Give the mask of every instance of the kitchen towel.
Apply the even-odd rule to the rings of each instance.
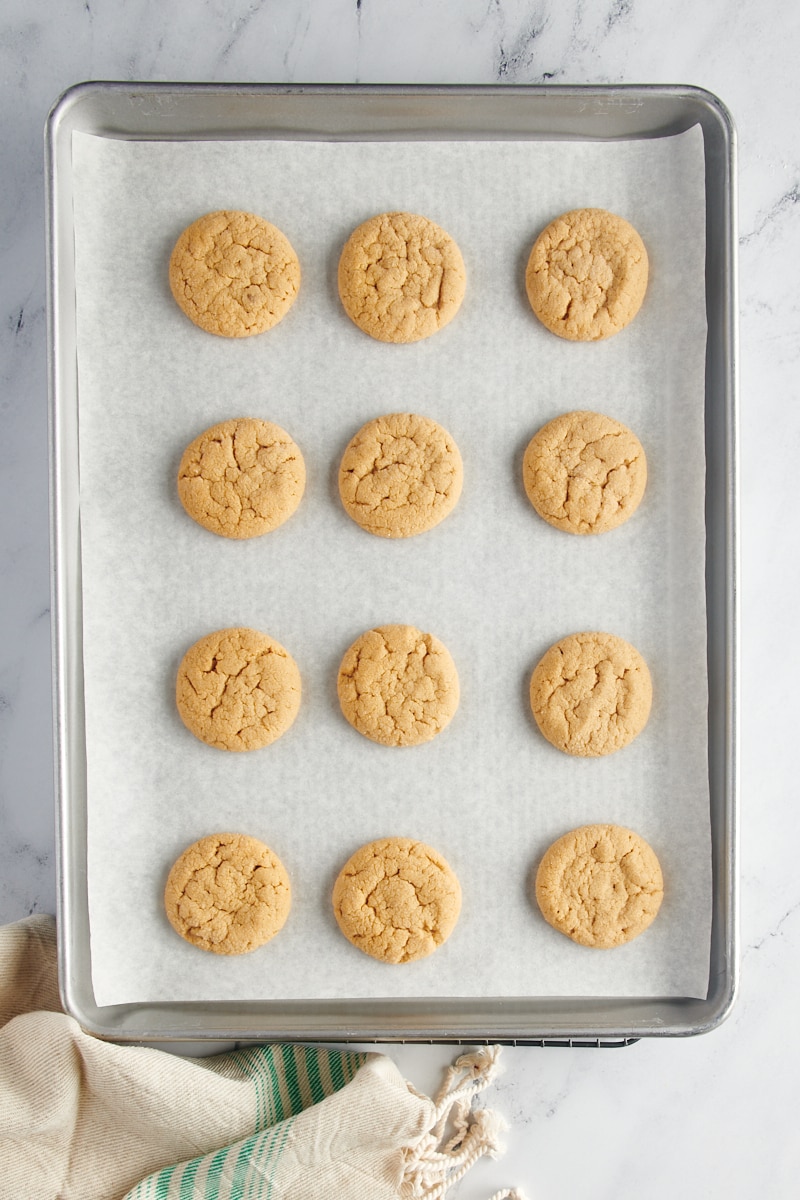
[[[497,1115],[472,1103],[497,1072],[498,1046],[461,1055],[448,1071],[435,1101],[415,1091],[385,1055],[289,1044],[261,1045],[202,1059],[178,1057],[150,1047],[118,1045],[97,1040],[61,1010],[58,990],[55,921],[37,914],[0,930],[0,1196],[47,1200],[305,1200],[309,1196],[336,1196],[338,1200],[440,1200],[482,1155],[496,1156],[502,1123]],[[491,1200],[522,1200],[520,1193],[505,1190]]]

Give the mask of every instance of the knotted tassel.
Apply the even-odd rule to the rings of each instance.
[[[401,1195],[409,1200],[441,1200],[482,1156],[496,1157],[500,1151],[500,1136],[506,1125],[500,1115],[488,1109],[473,1109],[473,1101],[498,1073],[499,1046],[480,1048],[474,1052],[461,1055],[447,1071],[435,1102],[435,1110],[430,1130],[405,1151]],[[490,1200],[525,1200],[520,1192],[505,1190],[495,1194]]]

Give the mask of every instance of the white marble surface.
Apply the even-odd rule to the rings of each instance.
[[[4,0],[0,13],[0,93],[2,100],[0,331],[0,580],[0,921],[55,908],[55,882],[51,761],[42,129],[48,106],[61,90],[81,79],[313,82],[653,82],[698,84],[716,92],[732,110],[739,131],[741,324],[743,617],[742,698],[742,985],[734,1013],[719,1030],[698,1039],[644,1042],[622,1051],[507,1049],[506,1072],[491,1097],[509,1120],[508,1151],[502,1161],[481,1164],[458,1189],[459,1200],[476,1200],[511,1182],[540,1200],[666,1200],[675,1197],[796,1197],[800,1150],[795,1128],[800,1096],[796,998],[800,981],[800,877],[795,867],[800,830],[792,700],[800,662],[793,639],[800,568],[795,550],[794,473],[800,442],[798,263],[800,259],[800,154],[796,63],[800,48],[800,6],[779,0],[447,0],[180,0],[161,5],[139,0]],[[433,1088],[448,1049],[405,1046],[391,1053],[419,1087]]]

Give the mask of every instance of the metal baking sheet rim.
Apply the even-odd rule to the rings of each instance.
[[[737,447],[738,443],[736,141],[731,115],[714,95],[692,86],[316,86],[110,83],[78,83],[55,102],[46,126],[49,424],[51,499],[51,605],[58,875],[58,952],[62,1004],[80,1025],[97,1036],[120,1041],[265,1040],[507,1043],[545,1045],[622,1045],[642,1037],[695,1035],[715,1029],[731,1012],[738,986],[738,522]],[[86,773],[83,716],[78,452],[78,408],[70,138],[74,129],[107,136],[167,140],[232,137],[427,138],[617,139],[668,136],[698,124],[703,129],[706,167],[707,285],[708,340],[706,364],[706,577],[709,672],[709,762],[713,872],[713,905],[709,989],[705,999],[531,997],[470,999],[138,1004],[98,1007],[92,993],[86,864]]]

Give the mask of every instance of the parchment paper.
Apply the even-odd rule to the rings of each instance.
[[[704,555],[704,179],[700,129],[670,139],[619,143],[138,143],[74,135],[88,808],[88,872],[93,980],[98,1003],[308,997],[706,995],[711,901],[706,735]],[[455,236],[466,261],[469,287],[460,314],[444,331],[421,343],[397,347],[375,342],[351,325],[337,300],[336,267],[341,246],[357,223],[393,208],[425,213]],[[280,326],[260,336],[231,342],[199,331],[176,308],[166,283],[169,253],[180,231],[203,212],[239,207],[262,214],[287,233],[304,274],[298,301]],[[535,236],[554,215],[581,205],[605,207],[632,220],[648,247],[652,274],[644,306],[631,327],[605,343],[567,344],[538,325],[524,295],[524,267]],[[548,844],[569,829],[590,822],[617,822],[641,832],[660,856],[667,891],[660,915],[646,935],[614,951],[587,951],[547,927],[530,898],[531,875]],[[329,904],[333,880],[350,853],[371,838],[396,834],[425,840],[445,854],[463,884],[463,912],[454,934],[431,958],[401,967],[381,965],[354,949],[339,933]],[[455,512],[430,533],[395,543],[366,534],[348,519],[337,500],[336,473],[343,448],[364,421],[390,411],[418,411],[451,431],[465,460],[465,489]],[[174,703],[174,675],[186,647],[208,631],[246,624],[276,637],[298,661],[305,687],[300,715],[287,735],[261,751],[233,755],[204,746],[181,725]],[[582,539],[553,530],[536,516],[521,487],[521,457],[528,439],[546,420],[577,406],[603,411],[634,428],[648,452],[649,486],[637,516],[612,533]],[[249,542],[226,541],[193,524],[178,503],[174,479],[183,447],[209,424],[238,415],[261,416],[285,427],[303,449],[309,480],[300,509],[280,530]],[[526,699],[530,671],[550,643],[586,628],[616,632],[641,650],[654,676],[654,706],[648,727],[632,745],[604,759],[575,759],[552,748],[536,730]],[[233,960],[199,951],[177,937],[163,915],[162,892],[169,866],[190,841],[214,831],[250,832],[275,848],[293,879],[293,909],[281,934],[257,952]],[[361,631],[395,621],[436,633],[453,654],[462,682],[460,710],[446,731],[426,746],[398,750],[373,744],[352,730],[339,712],[335,683],[340,656]]]

